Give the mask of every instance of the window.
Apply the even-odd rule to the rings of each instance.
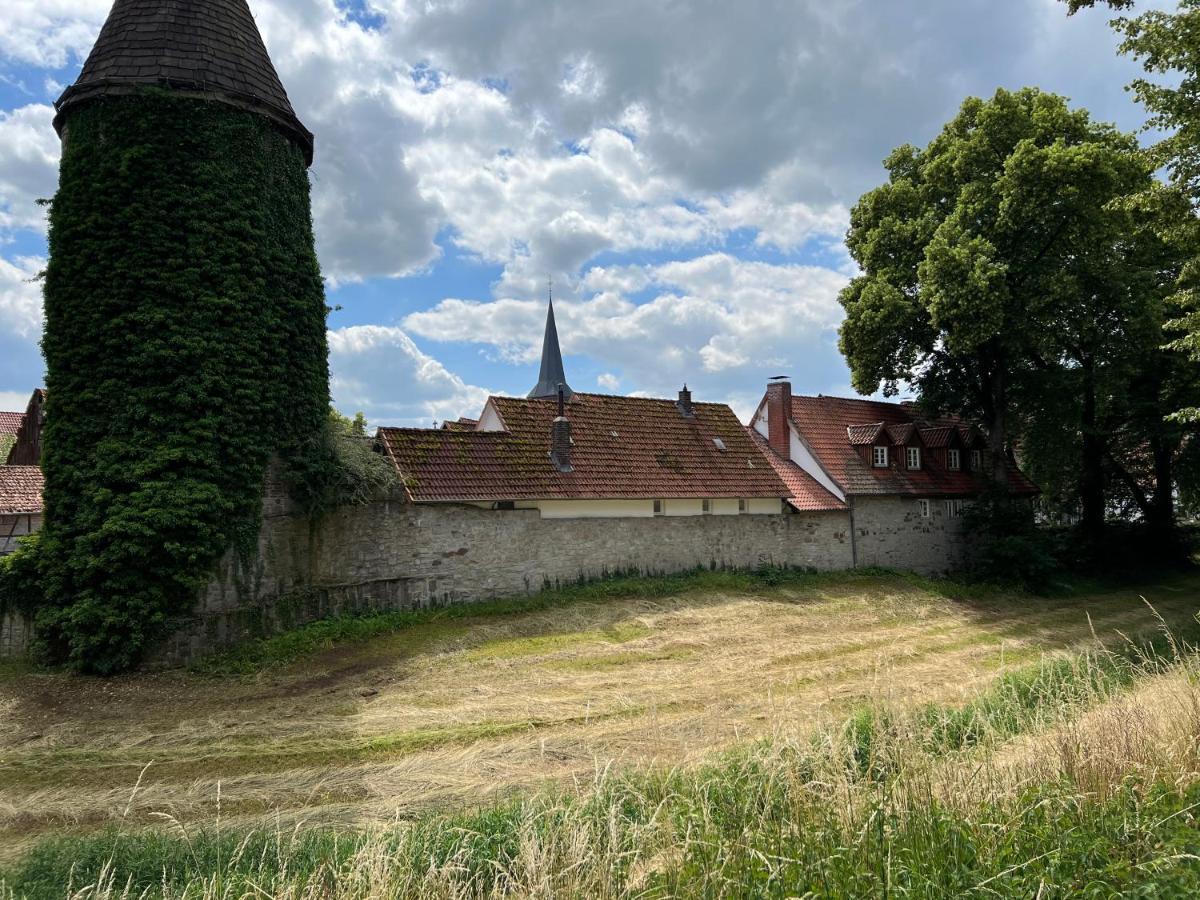
[[[945,501],[945,515],[949,518],[956,518],[961,516],[963,500],[959,499]]]
[[[983,467],[983,455],[981,450],[971,450],[971,468],[975,471],[981,471]]]
[[[875,446],[873,449],[873,463],[874,467],[888,467],[888,448],[885,446]]]
[[[653,514],[656,516],[664,515],[664,501],[657,499],[653,501]]]
[[[925,499],[918,500],[920,514],[921,518],[930,518],[931,513],[930,510],[930,500]]]
[[[913,470],[919,470],[921,467],[921,461],[920,448],[916,447],[908,447],[906,450],[906,460],[908,469]]]
[[[738,513],[745,513],[747,501],[744,499],[738,499]]]
[[[707,499],[702,499],[702,513],[707,514],[711,514],[711,500]]]
[[[948,468],[952,471],[959,471],[961,468],[961,451],[957,449],[948,449]]]

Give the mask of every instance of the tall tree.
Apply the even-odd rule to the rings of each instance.
[[[1131,295],[1128,253],[1119,246],[1129,215],[1117,201],[1149,186],[1150,171],[1133,138],[1092,120],[1085,110],[1071,110],[1062,97],[1029,88],[1014,92],[999,90],[989,101],[971,97],[925,150],[903,145],[887,158],[888,183],[863,196],[853,211],[847,245],[863,272],[840,295],[847,314],[840,343],[859,391],[896,393],[901,383],[911,384],[928,404],[978,417],[988,430],[992,477],[999,486],[1006,486],[1012,401],[1041,370],[1061,367],[1069,356],[1082,365],[1107,327],[1101,321]],[[1080,329],[1072,345],[1062,325],[1068,319]],[[1103,515],[1103,500],[1092,501],[1093,515]],[[1087,452],[1096,461],[1096,448],[1090,441]]]
[[[1166,134],[1150,149],[1156,164],[1167,168],[1171,182],[1196,207],[1200,207],[1200,0],[1180,0],[1175,11],[1149,10],[1136,16],[1115,18],[1112,24],[1124,37],[1119,51],[1139,59],[1149,77],[1137,79],[1130,85],[1134,94],[1148,111],[1147,129]],[[1195,258],[1180,273],[1173,320],[1167,326],[1175,336],[1172,346],[1200,363],[1200,258]],[[1083,8],[1104,5],[1116,10],[1134,9],[1134,0],[1065,0],[1072,15]],[[1200,397],[1184,397],[1175,418],[1187,421],[1200,421]],[[1153,76],[1171,75],[1165,83],[1152,80]],[[1197,223],[1194,217],[1184,227],[1196,230]]]

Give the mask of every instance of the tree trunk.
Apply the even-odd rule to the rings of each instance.
[[[997,489],[1005,493],[1009,491],[1008,472],[1008,461],[1006,452],[1007,436],[1007,385],[1003,364],[997,359],[993,359],[988,371],[986,389],[987,401],[983,406],[987,417],[989,453],[992,479]]]
[[[1088,541],[1094,545],[1098,545],[1103,535],[1105,515],[1105,496],[1103,466],[1105,450],[1105,443],[1097,425],[1095,370],[1094,358],[1085,355],[1081,361],[1082,382],[1081,435],[1082,439],[1080,485],[1081,513],[1081,528]]]
[[[1169,441],[1159,434],[1152,436],[1150,443],[1153,457],[1155,479],[1151,501],[1146,512],[1147,524],[1151,532],[1165,537],[1172,534],[1174,527],[1173,461],[1174,449]]]

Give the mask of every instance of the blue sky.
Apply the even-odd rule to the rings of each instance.
[[[850,206],[884,176],[880,161],[896,144],[927,142],[966,97],[1030,84],[1064,94],[1099,118],[1135,130],[1143,116],[1123,88],[1138,71],[1119,56],[1102,10],[1069,18],[1056,0],[842,0],[763,0],[646,4],[641,0],[461,0],[416,4],[403,0],[249,0],[296,112],[317,137],[312,179],[318,251],[327,281],[334,400],[347,414],[361,409],[376,424],[423,424],[477,412],[488,392],[522,394],[535,382],[547,282],[552,277],[568,376],[574,390],[671,395],[686,380],[699,399],[726,401],[745,416],[771,375],[790,374],[796,391],[850,394],[848,373],[836,349],[837,292],[854,271],[842,244]],[[109,8],[109,0],[7,0],[0,24],[0,408],[17,409],[42,378],[39,272],[45,257],[44,218],[36,200],[54,193],[58,150],[50,104],[75,76]]]

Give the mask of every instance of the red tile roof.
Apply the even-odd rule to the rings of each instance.
[[[952,425],[942,425],[934,427],[921,427],[920,432],[923,443],[929,448],[945,448],[951,446],[953,440],[958,434],[957,428]]]
[[[873,444],[883,428],[883,423],[874,423],[872,424],[852,425],[847,428],[847,433],[851,444],[856,445],[864,445]]]
[[[393,428],[379,428],[379,439],[406,482],[410,498],[417,501],[650,498],[784,498],[791,492],[727,405],[695,402],[693,417],[684,417],[673,400],[574,393],[565,409],[572,426],[572,472],[559,472],[549,459],[550,429],[558,408],[556,400],[491,397],[489,403],[502,419],[506,431],[472,431]]]
[[[479,420],[461,417],[459,419],[451,421],[443,421],[441,427],[446,430],[465,431],[470,431],[475,430]]]
[[[0,465],[0,514],[27,513],[40,513],[43,508],[43,477],[40,467],[33,466]]]
[[[884,427],[889,436],[895,444],[900,445],[908,444],[912,439],[916,427],[910,422],[898,424],[889,424]]]
[[[787,498],[787,502],[798,511],[838,511],[847,509],[846,505],[819,483],[807,472],[791,460],[785,459],[770,448],[768,440],[752,428],[747,428],[749,433],[789,490],[790,494]]]
[[[860,455],[851,441],[866,432],[866,426],[877,430],[879,422],[893,439],[902,443],[912,440],[915,425],[936,429],[954,427],[971,432],[954,418],[932,422],[922,421],[915,406],[860,399],[792,395],[791,419],[823,469],[848,494],[940,494],[964,496],[978,493],[983,486],[982,476],[975,472],[946,470],[929,454],[922,454],[922,469],[908,470],[899,454],[892,454],[887,468],[875,468]],[[1014,492],[1033,495],[1038,489],[1018,470],[1010,468],[1010,484]]]
[[[23,412],[0,411],[0,434],[9,434],[14,435],[18,433],[24,416]]]

